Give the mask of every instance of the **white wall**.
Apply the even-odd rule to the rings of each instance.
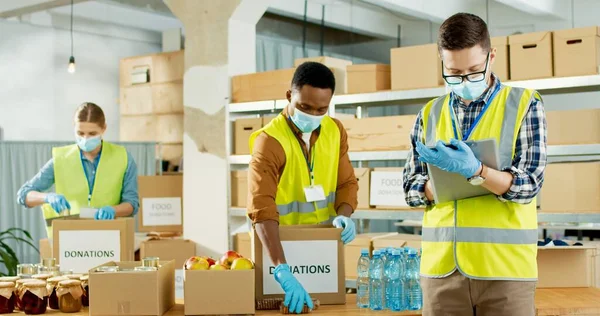
[[[90,101],[98,104],[103,108],[107,117],[108,130],[105,136],[107,140],[118,140],[119,110],[118,106],[119,90],[119,62],[121,58],[158,52],[161,48],[160,43],[154,44],[85,33],[75,32],[74,37],[77,70],[75,74],[68,74],[67,67],[70,51],[70,35],[68,31],[47,27],[35,26],[30,24],[0,20],[0,126],[4,140],[73,140],[72,117],[77,106],[84,101]]]

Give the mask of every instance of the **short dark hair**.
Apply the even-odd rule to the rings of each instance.
[[[316,88],[327,89],[331,89],[332,93],[335,92],[335,86],[336,84],[333,72],[326,66],[317,62],[304,62],[295,71],[292,81],[292,88],[301,89],[305,84]]]
[[[471,48],[479,44],[484,51],[489,51],[491,46],[490,37],[487,25],[479,16],[468,13],[457,13],[445,20],[439,29],[438,42],[438,48],[440,52],[443,50],[449,50],[453,51]]]

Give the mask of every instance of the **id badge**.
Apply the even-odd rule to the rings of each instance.
[[[304,188],[305,195],[307,202],[311,202],[322,201],[326,199],[323,187],[320,185],[314,185],[305,187]]]

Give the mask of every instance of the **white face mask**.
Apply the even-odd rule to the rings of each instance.
[[[85,152],[90,152],[97,148],[101,143],[102,139],[101,135],[85,138],[78,135],[76,135],[76,142],[80,149]]]
[[[309,133],[317,129],[321,124],[321,122],[325,115],[317,116],[311,115],[303,112],[296,108],[294,109],[294,113],[290,118],[295,125],[304,133]]]

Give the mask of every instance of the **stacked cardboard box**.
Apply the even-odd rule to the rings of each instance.
[[[510,75],[512,80],[524,80],[553,77],[553,66],[552,32],[546,31],[541,32],[522,34],[509,36],[510,66]]]
[[[359,188],[358,191],[358,204],[357,209],[370,209],[370,176],[371,170],[368,168],[355,168],[354,170],[358,183]]]
[[[553,52],[554,50],[554,68],[555,76],[560,77],[590,75],[595,75],[599,73],[600,61],[600,27],[596,26],[592,27],[579,28],[556,31],[554,33]]]
[[[273,100],[284,99],[286,96],[286,91],[290,90],[291,83],[295,70],[296,69],[293,68],[287,69],[241,75],[232,77],[232,102],[237,103],[268,100]]]
[[[299,66],[305,62],[316,62],[321,63],[330,68],[334,74],[336,83],[336,89],[335,93],[338,95],[349,93],[348,88],[347,67],[352,65],[352,61],[341,59],[322,56],[317,57],[301,58],[295,60],[295,67]]]
[[[588,109],[586,110],[550,111],[546,111],[546,117],[548,129],[548,145],[554,145],[589,144],[596,144],[600,143],[600,109]]]
[[[248,191],[248,171],[244,170],[245,171],[231,171],[231,206],[242,207],[247,207]]]
[[[578,163],[554,163],[547,166],[545,172],[544,184],[541,193],[541,212],[570,213],[600,213],[600,179],[600,163],[596,162],[582,162]]]
[[[492,37],[491,40],[491,44],[493,48],[496,48],[496,54],[495,61],[492,67],[493,72],[498,76],[501,81],[507,81],[510,79],[509,70],[509,61],[508,40],[508,36]]]
[[[402,116],[394,116],[374,117],[358,119],[344,119],[341,121],[348,134],[348,143],[350,151],[373,151],[396,150],[406,150],[410,148],[410,140],[409,136],[416,119],[416,115],[404,115]]]
[[[247,258],[252,258],[251,241],[251,233],[245,232],[241,233],[239,233],[235,235],[234,240],[234,250],[244,257]]]
[[[370,190],[370,204],[379,209],[408,209],[409,207],[405,200],[405,195],[403,187],[403,168],[376,168],[371,172],[370,179],[371,183]]]
[[[570,246],[559,247],[538,247],[537,259],[538,267],[538,277],[537,288],[543,288],[587,287],[596,287],[596,266],[597,254],[596,247]]]
[[[391,66],[382,64],[368,64],[366,65],[351,65],[347,66],[347,92],[350,94],[375,92],[385,90],[390,90],[391,86]]]
[[[120,61],[120,141],[154,141],[160,144],[159,149],[162,159],[174,166],[178,166],[183,155],[183,95],[184,51],[173,52],[127,58]]]
[[[438,51],[437,44],[430,44],[426,45],[401,47],[391,49],[391,90],[405,90],[427,88],[432,88],[444,85],[442,75],[442,69]]]

